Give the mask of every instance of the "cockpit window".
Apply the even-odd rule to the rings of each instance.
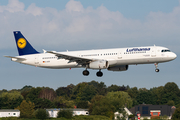
[[[170,52],[170,50],[163,50],[160,52]]]

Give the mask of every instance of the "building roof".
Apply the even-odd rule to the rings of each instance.
[[[11,109],[0,109],[0,112],[20,112],[20,111],[16,109],[17,110]]]
[[[64,110],[77,111],[88,111],[88,109],[74,108],[76,109],[72,108],[52,108],[50,109],[45,109],[48,111],[55,111]]]

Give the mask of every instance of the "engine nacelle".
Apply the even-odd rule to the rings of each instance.
[[[128,65],[117,65],[119,66],[108,67],[108,70],[111,71],[124,71],[128,70]]]
[[[94,69],[104,69],[108,68],[109,64],[108,66],[108,61],[102,60],[100,61],[96,61],[89,63],[89,68]]]

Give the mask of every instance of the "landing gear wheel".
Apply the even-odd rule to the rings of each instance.
[[[88,70],[84,70],[83,73],[84,76],[88,76],[89,75],[89,71]]]
[[[155,72],[159,72],[159,69],[155,69]]]
[[[158,65],[158,63],[153,64],[155,65],[155,68],[156,66],[155,72],[159,72]]]
[[[99,77],[102,77],[103,75],[104,74],[100,71],[95,74]]]

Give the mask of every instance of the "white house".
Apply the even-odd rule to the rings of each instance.
[[[57,118],[57,113],[58,113],[60,109],[55,109],[57,108],[53,109],[46,109],[47,112],[48,110],[49,116],[49,117],[56,118]]]
[[[126,114],[125,116],[126,120],[128,120],[128,116],[131,115],[133,115],[125,106],[124,110]],[[114,113],[115,119],[116,120],[117,118],[117,116],[122,117],[123,117],[123,114],[118,112],[117,112]]]
[[[0,109],[0,118],[5,117],[19,117],[20,115],[20,111],[19,110],[9,109]]]
[[[57,115],[60,110],[68,110],[72,111],[73,115],[73,116],[78,115],[89,115],[89,113],[87,109],[82,109],[78,108],[74,109],[60,108],[56,109],[57,108],[53,108],[51,109],[46,109],[48,112],[50,117],[57,118]]]
[[[73,113],[73,116],[80,115],[89,115],[89,113],[87,109],[83,109],[77,108],[76,109],[72,109]]]

